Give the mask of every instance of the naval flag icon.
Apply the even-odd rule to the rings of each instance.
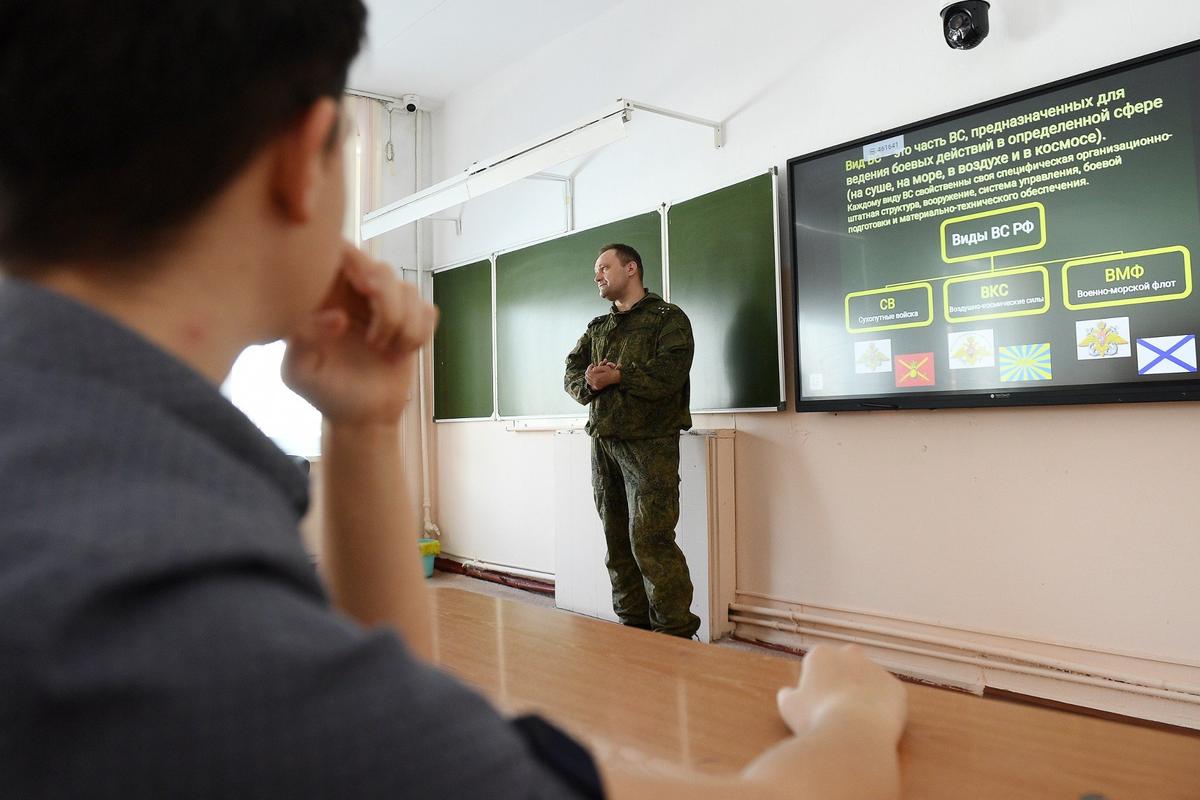
[[[1138,375],[1178,373],[1197,373],[1197,360],[1195,335],[1189,334],[1178,336],[1154,337],[1137,340]]]

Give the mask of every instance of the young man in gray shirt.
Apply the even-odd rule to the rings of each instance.
[[[340,241],[344,195],[338,98],[364,29],[360,0],[129,0],[124,2],[0,0],[0,340],[0,692],[0,794],[12,798],[475,797],[771,797],[850,786],[861,797],[896,791],[896,743],[903,720],[903,690],[854,653],[828,651],[813,658],[800,690],[785,694],[780,707],[795,732],[735,778],[720,780],[604,768],[603,779],[588,753],[543,720],[504,720],[482,698],[431,666],[431,619],[401,467],[399,421],[412,385],[416,353],[430,338],[437,313],[393,272]],[[323,413],[324,585],[313,572],[296,533],[308,501],[306,481],[293,464],[218,392],[218,387],[246,345],[288,338],[284,379]]]

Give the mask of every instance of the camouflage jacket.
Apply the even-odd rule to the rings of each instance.
[[[691,427],[689,374],[694,352],[694,342],[690,322],[683,311],[651,291],[626,313],[617,312],[614,306],[608,314],[593,319],[566,359],[564,385],[567,392],[581,404],[590,404],[587,430],[592,436],[625,439],[639,439],[674,435]],[[584,379],[587,366],[607,360],[620,364],[621,381],[598,392],[592,391]]]

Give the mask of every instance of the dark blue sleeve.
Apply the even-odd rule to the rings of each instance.
[[[539,716],[528,715],[513,719],[514,727],[532,751],[535,758],[575,791],[579,797],[589,800],[601,800],[604,796],[601,779],[590,753],[572,738]]]

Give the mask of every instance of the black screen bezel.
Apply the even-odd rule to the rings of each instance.
[[[1200,39],[1100,68],[849,141],[789,159],[786,166],[788,185],[794,345],[793,353],[795,408],[796,412],[998,407],[1200,400],[1200,379],[1079,385],[1048,388],[1024,388],[999,391],[908,392],[867,397],[832,399],[821,398],[803,399],[803,372],[801,366],[799,331],[799,265],[794,196],[794,166],[838,152],[909,133],[926,127],[1031,98],[1092,80],[1116,75],[1126,71],[1200,50]]]

